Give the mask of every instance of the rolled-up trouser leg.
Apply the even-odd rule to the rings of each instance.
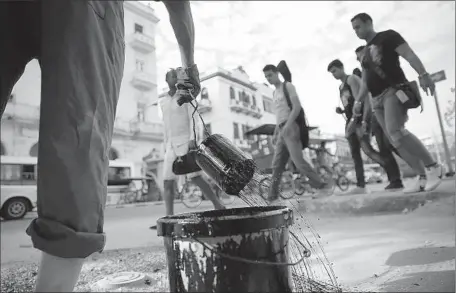
[[[34,247],[52,255],[64,258],[84,258],[104,248],[103,220],[107,189],[108,153],[111,143],[116,109],[124,67],[124,46],[123,3],[115,1],[73,1],[47,0],[41,2],[42,29],[40,62],[42,70],[42,95],[39,146],[38,151],[38,218],[32,221],[26,232],[31,235]]]

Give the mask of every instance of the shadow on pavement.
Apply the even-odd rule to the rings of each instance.
[[[455,258],[455,247],[422,247],[418,248],[405,250],[393,253],[386,262],[386,265],[397,267],[415,265],[424,265],[442,262],[456,259]],[[454,278],[454,272],[453,275]]]
[[[455,274],[454,270],[445,271],[427,272],[414,273],[406,275],[402,278],[394,281],[385,283],[382,287],[382,291],[389,292],[454,292],[455,284]]]

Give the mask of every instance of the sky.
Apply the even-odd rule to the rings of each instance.
[[[277,64],[281,59],[286,61],[293,75],[293,80],[311,125],[319,126],[322,132],[331,133],[344,133],[344,119],[334,111],[339,104],[338,83],[326,69],[329,62],[337,58],[343,62],[348,72],[359,66],[355,58],[354,49],[364,43],[356,37],[351,27],[350,20],[356,13],[367,12],[374,19],[374,28],[378,31],[394,29],[402,35],[421,59],[430,74],[444,69],[448,80],[437,83],[438,98],[443,113],[449,100],[456,98],[451,90],[455,83],[455,1],[274,1],[191,1],[196,33],[195,60],[201,72],[214,68],[219,64],[224,68],[229,70],[242,65],[252,81],[265,82],[262,70],[265,64]],[[159,2],[151,2],[159,19],[156,36],[158,77],[163,76],[170,67],[181,66],[178,48],[164,5]],[[423,92],[425,110],[421,114],[418,109],[410,111],[410,119],[406,127],[421,138],[440,134],[434,99]],[[417,79],[417,75],[405,60],[400,61],[409,80]],[[158,79],[159,89],[165,86],[164,81]]]

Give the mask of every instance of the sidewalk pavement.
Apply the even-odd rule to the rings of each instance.
[[[339,194],[319,199],[313,199],[309,197],[296,197],[290,201],[297,201],[299,210],[310,213],[332,215],[341,215],[352,216],[371,215],[393,213],[404,213],[412,211],[429,202],[433,202],[443,198],[454,197],[456,188],[454,178],[443,180],[442,184],[435,190],[430,192],[423,192],[408,194],[404,194],[401,190],[397,191],[393,191],[375,190],[367,194],[347,195]],[[106,206],[108,208],[131,208],[148,206],[153,205],[163,205],[164,201],[149,202],[132,204]],[[230,208],[246,206],[241,200],[236,199],[235,203],[229,206]],[[174,200],[175,204],[182,202],[179,200]],[[413,184],[413,181],[409,181],[405,184]]]
[[[436,190],[429,192],[421,192],[409,194],[405,194],[401,191],[377,191],[366,194],[350,195],[335,195],[319,199],[299,198],[298,203],[299,210],[305,211],[309,213],[332,215],[338,215],[357,216],[396,213],[405,213],[413,211],[427,203],[437,201],[444,198],[455,197],[455,192],[456,188],[454,179],[449,180],[444,180]],[[414,182],[407,182],[410,184]]]

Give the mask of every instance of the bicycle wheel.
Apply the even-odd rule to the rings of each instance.
[[[336,184],[341,191],[347,191],[349,189],[350,183],[350,182],[346,176],[342,175],[337,178]]]
[[[308,183],[302,182],[301,178],[296,178],[294,181],[294,192],[295,194],[300,196],[300,195],[304,194],[307,189],[306,184]]]
[[[263,199],[267,200],[268,196],[269,189],[271,185],[271,178],[267,177],[264,177],[259,183],[259,191],[260,195]]]
[[[318,170],[319,175],[320,175],[322,180],[327,183],[332,187],[331,194],[334,193],[335,187],[337,183],[338,182],[335,182],[333,173],[326,168],[324,167],[320,167]]]
[[[197,207],[202,203],[203,197],[202,192],[198,186],[190,182],[187,182],[183,187],[181,194],[180,192],[182,202],[185,206],[189,208],[193,208]]]

